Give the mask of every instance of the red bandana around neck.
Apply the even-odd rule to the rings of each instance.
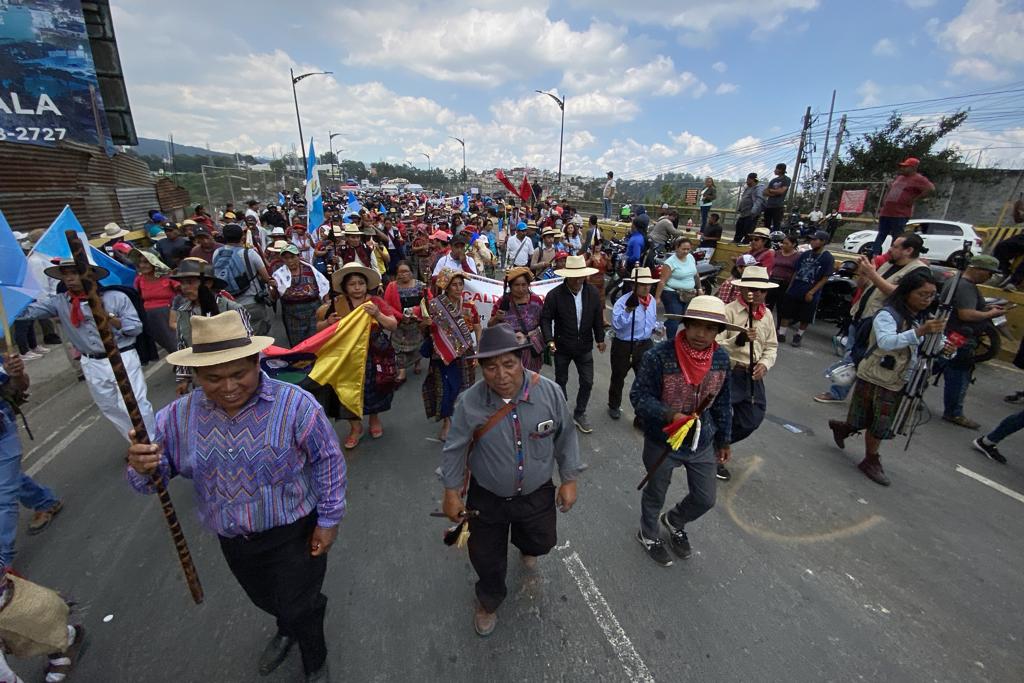
[[[714,342],[703,350],[696,350],[686,341],[685,332],[681,330],[676,336],[674,342],[677,361],[688,385],[700,385],[710,369],[714,352],[719,346]]]
[[[764,302],[760,303],[752,312],[755,320],[760,320],[764,317],[766,310],[766,306]],[[741,296],[740,300],[744,307],[750,312],[751,308],[750,304],[744,299]]]
[[[84,321],[84,315],[82,311],[81,304],[87,301],[87,296],[85,293],[79,294],[74,294],[67,292],[70,302],[70,322],[76,328],[81,326]]]

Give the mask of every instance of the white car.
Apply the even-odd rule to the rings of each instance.
[[[954,221],[921,218],[908,220],[906,230],[920,234],[927,252],[924,256],[930,262],[952,264],[954,254],[961,254],[964,250],[964,241],[970,242],[970,251],[972,255],[982,254],[982,239],[976,232],[972,224]],[[877,230],[864,230],[851,233],[844,242],[844,250],[853,253],[865,254],[869,250],[877,235]],[[882,246],[883,253],[889,248],[892,238],[887,236]]]

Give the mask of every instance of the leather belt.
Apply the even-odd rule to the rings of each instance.
[[[82,354],[87,358],[95,360],[107,359],[106,352],[99,354]],[[120,347],[119,350],[122,353],[136,349],[136,344],[131,344],[131,345],[124,347]]]

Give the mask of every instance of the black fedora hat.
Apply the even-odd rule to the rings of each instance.
[[[512,353],[520,351],[530,346],[529,342],[520,343],[514,331],[508,323],[502,323],[486,328],[482,332],[477,353],[468,357],[474,359],[480,359],[493,357],[507,353]]]

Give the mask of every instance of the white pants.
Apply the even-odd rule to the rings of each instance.
[[[114,377],[110,362],[106,359],[91,359],[84,355],[81,359],[81,367],[91,395],[105,417],[110,420],[121,435],[128,439],[127,433],[133,427]],[[153,409],[147,397],[147,388],[145,378],[136,350],[129,350],[120,354],[128,374],[142,417],[151,438],[154,434],[155,422]]]

